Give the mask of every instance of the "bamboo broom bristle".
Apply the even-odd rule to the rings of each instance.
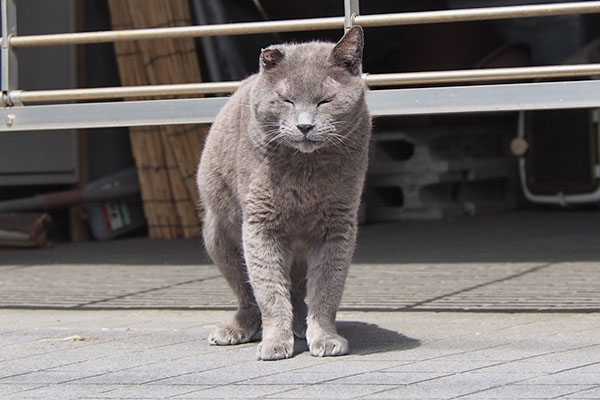
[[[145,210],[151,237],[164,238],[197,236],[199,232],[196,208],[199,204],[195,180],[195,171],[208,129],[207,125],[174,125],[157,127],[131,128],[131,141],[140,179]],[[158,40],[114,43],[123,85],[145,85],[200,82],[201,78],[194,39],[160,39]],[[191,25],[191,18],[187,0],[109,0],[113,29],[127,29],[172,26]]]

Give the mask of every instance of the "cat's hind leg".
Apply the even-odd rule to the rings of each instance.
[[[219,327],[209,335],[208,342],[213,345],[232,345],[251,341],[261,327],[261,316],[251,287],[248,281],[248,277],[243,259],[243,254],[241,248],[222,226],[217,217],[210,210],[206,210],[203,232],[204,241],[207,251],[234,292],[238,301],[238,309],[231,323]]]

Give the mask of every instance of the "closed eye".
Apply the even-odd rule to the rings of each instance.
[[[317,103],[317,107],[318,107],[325,104],[329,103],[333,100],[329,99],[325,99],[323,100],[322,100]]]
[[[284,102],[289,104],[294,105],[294,104],[291,100],[287,99],[283,99]]]

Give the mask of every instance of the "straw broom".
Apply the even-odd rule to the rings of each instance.
[[[138,165],[153,165],[155,170],[150,173],[140,171],[140,183],[144,187],[144,179],[148,185],[161,185],[163,192],[157,197],[156,190],[151,189],[147,190],[149,197],[144,202],[152,237],[175,237],[181,234],[186,237],[198,236],[199,229],[195,207],[198,203],[197,191],[195,185],[195,171],[208,128],[200,125],[172,125],[145,129],[144,135],[154,136],[152,140],[137,138],[137,128],[132,128],[131,132],[132,144]],[[122,79],[123,85],[136,84],[162,84],[196,82],[202,81],[193,39],[164,39],[133,43],[126,42],[128,48],[116,49],[119,55],[119,65],[124,64],[126,71],[120,72],[123,77],[133,74],[133,79]],[[109,0],[114,28],[116,23],[121,23],[120,29],[188,25],[191,21],[187,0]],[[170,217],[155,214],[173,206],[176,211],[176,219],[172,219],[172,212],[166,214]],[[159,203],[166,203],[170,194],[171,204],[164,207],[158,207]],[[155,175],[146,179],[141,175]]]

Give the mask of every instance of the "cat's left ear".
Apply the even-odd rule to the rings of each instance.
[[[362,28],[356,24],[350,29],[334,47],[331,53],[331,57],[334,64],[345,69],[353,75],[361,75],[361,67],[364,37]]]
[[[261,70],[269,70],[275,67],[282,61],[284,57],[284,53],[279,48],[275,47],[269,47],[261,50],[260,58],[260,64]]]

